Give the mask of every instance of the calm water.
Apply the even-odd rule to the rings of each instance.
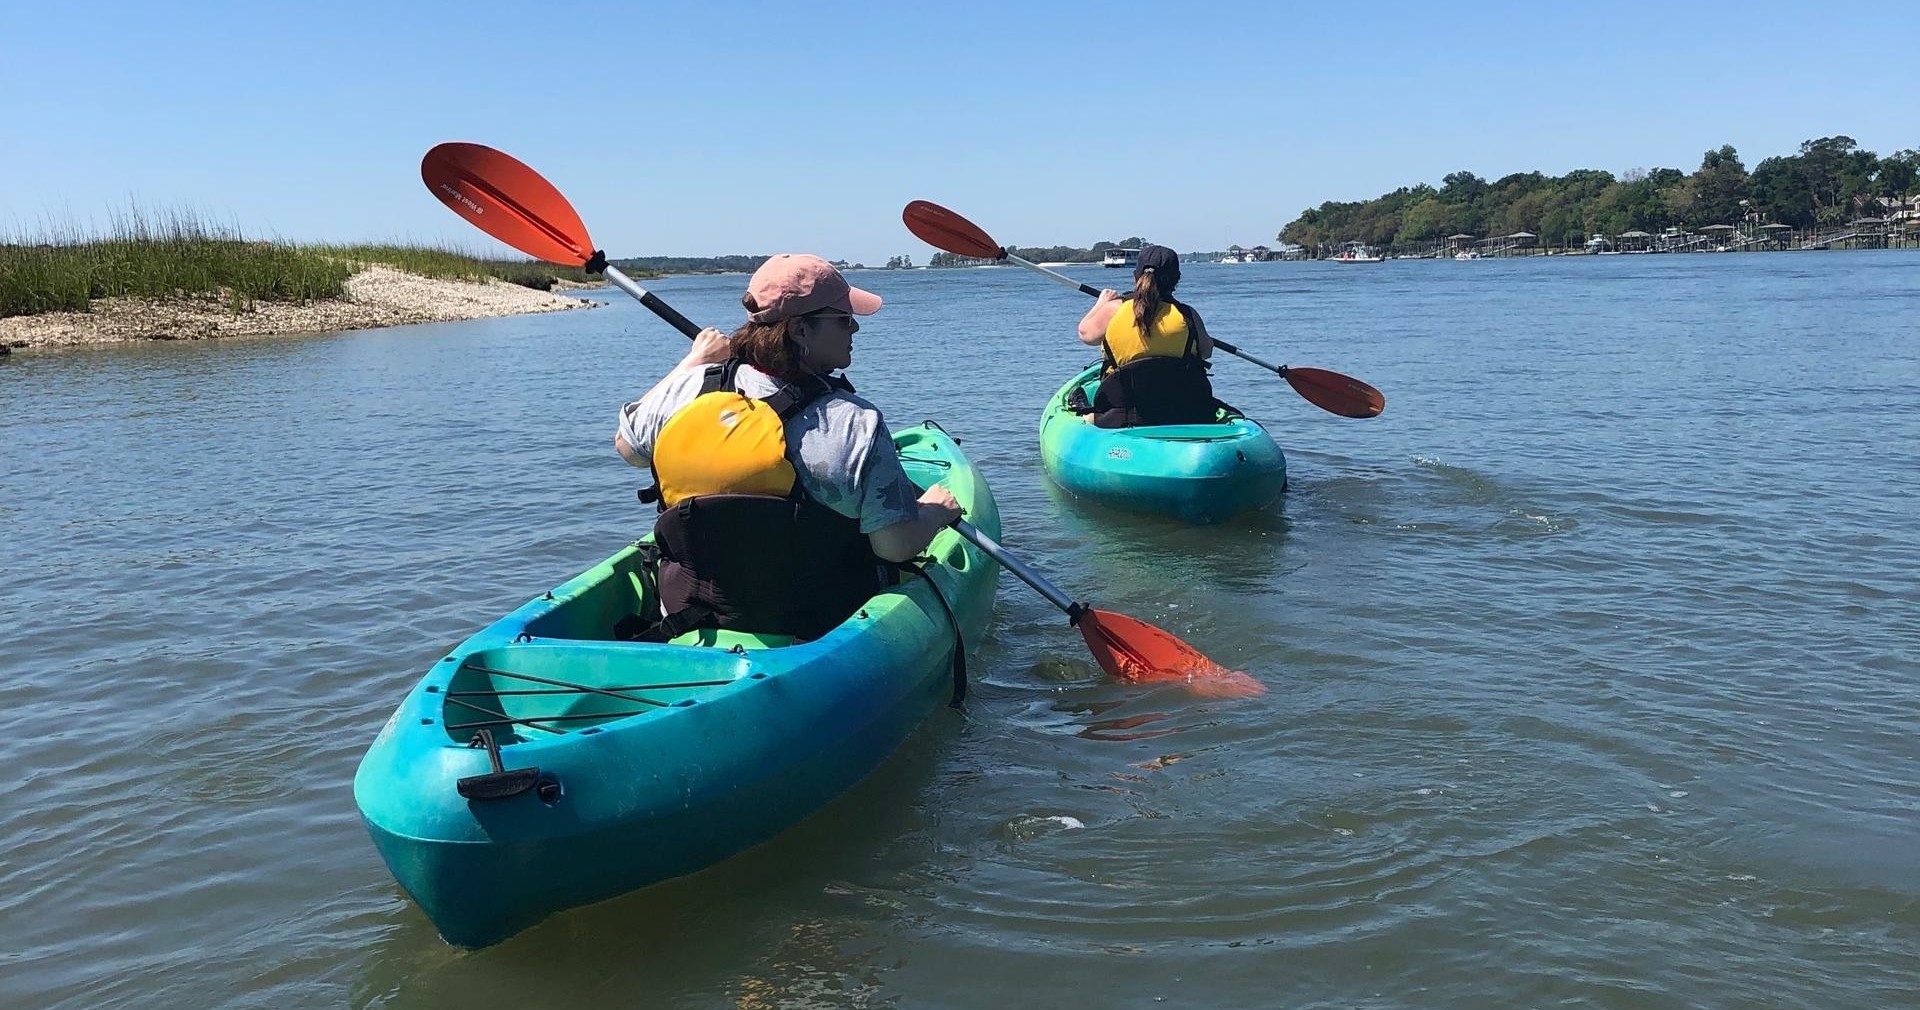
[[[591,312],[290,339],[131,347],[0,360],[2,763],[13,782],[0,807],[0,1003],[9,1008],[564,1006],[1881,1007],[1920,1003],[1920,254],[1837,254],[1192,267],[1183,290],[1221,335],[1272,359],[1349,371],[1388,393],[1386,416],[1361,423],[1321,413],[1246,363],[1221,361],[1221,394],[1269,424],[1289,454],[1294,484],[1278,509],[1210,530],[1116,516],[1050,490],[1034,453],[1038,406],[1088,355],[1070,336],[1085,300],[1016,270],[864,274],[889,305],[856,339],[855,381],[901,423],[934,416],[965,439],[999,494],[1010,547],[1070,589],[1164,626],[1271,686],[1265,698],[1224,704],[1104,682],[1055,611],[1007,577],[967,715],[941,711],[877,775],[792,833],[704,874],[563,916],[477,955],[446,948],[388,877],[359,824],[349,786],[360,753],[423,667],[472,630],[610,553],[650,523],[609,443],[616,404],[641,392],[680,352],[683,341],[626,299]],[[656,289],[695,320],[735,320],[741,277],[664,280]]]

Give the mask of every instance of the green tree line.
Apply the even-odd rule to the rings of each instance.
[[[1484,237],[1530,231],[1545,245],[1576,246],[1591,234],[1617,235],[1633,229],[1655,233],[1669,227],[1693,228],[1713,224],[1739,224],[1744,218],[1810,228],[1841,224],[1861,216],[1880,216],[1880,197],[1900,199],[1920,192],[1920,152],[1909,148],[1881,158],[1844,135],[1804,141],[1797,154],[1769,157],[1749,171],[1731,144],[1706,152],[1699,168],[1689,175],[1671,167],[1629,172],[1619,178],[1603,170],[1582,169],[1551,177],[1538,172],[1517,173],[1489,182],[1466,170],[1446,175],[1438,188],[1426,184],[1404,187],[1369,201],[1330,201],[1304,212],[1280,231],[1278,239],[1313,249],[1355,240],[1381,246],[1434,242],[1458,233]]]
[[[628,273],[645,272],[653,274],[725,272],[753,272],[769,257],[762,255],[723,255],[711,257],[681,257],[659,256],[630,257],[608,260],[611,264]]]

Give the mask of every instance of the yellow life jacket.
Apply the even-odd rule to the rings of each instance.
[[[641,595],[658,606],[657,620],[639,612],[621,619],[614,628],[617,639],[665,641],[691,629],[711,627],[815,639],[839,624],[887,584],[857,517],[845,517],[810,497],[786,456],[785,423],[808,404],[837,390],[852,391],[852,385],[841,378],[812,376],[784,385],[764,399],[742,395],[735,384],[737,360],[708,366],[699,395],[668,417],[652,447],[655,486],[642,492],[641,501],[661,503],[652,543],[640,546],[657,581]]]
[[[1109,370],[1143,357],[1184,357],[1194,352],[1194,336],[1186,318],[1176,303],[1164,302],[1145,339],[1136,323],[1136,301],[1129,299],[1122,303],[1109,322],[1104,338]]]
[[[1138,304],[1129,298],[1110,320],[1103,343],[1107,363],[1090,407],[1094,424],[1104,428],[1211,423],[1217,419],[1220,403],[1214,398],[1205,363],[1198,355],[1198,312],[1181,303],[1169,300],[1163,306],[1144,341],[1135,323]]]

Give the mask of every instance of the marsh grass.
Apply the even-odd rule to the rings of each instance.
[[[235,314],[249,310],[256,301],[299,303],[343,297],[345,281],[365,264],[381,263],[428,277],[479,280],[490,276],[544,291],[557,279],[587,281],[584,271],[531,261],[483,259],[453,249],[400,245],[309,245],[247,239],[235,228],[214,224],[189,210],[148,214],[137,209],[115,216],[107,233],[89,233],[73,227],[50,228],[31,238],[0,235],[0,317],[59,311],[86,311],[93,299],[120,297],[159,299],[218,298]]]
[[[357,263],[380,263],[423,276],[447,279],[477,280],[492,277],[546,291],[556,279],[581,282],[593,280],[582,269],[563,267],[532,260],[507,260],[478,258],[460,250],[438,247],[379,244],[307,247],[330,256]]]

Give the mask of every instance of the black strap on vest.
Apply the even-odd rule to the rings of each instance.
[[[854,392],[854,388],[850,381],[839,375],[824,376],[810,373],[793,382],[785,382],[772,394],[760,399],[771,407],[784,422],[814,400],[837,391]],[[730,358],[725,361],[707,366],[699,395],[723,390],[738,392],[737,372],[742,363],[738,358]]]

